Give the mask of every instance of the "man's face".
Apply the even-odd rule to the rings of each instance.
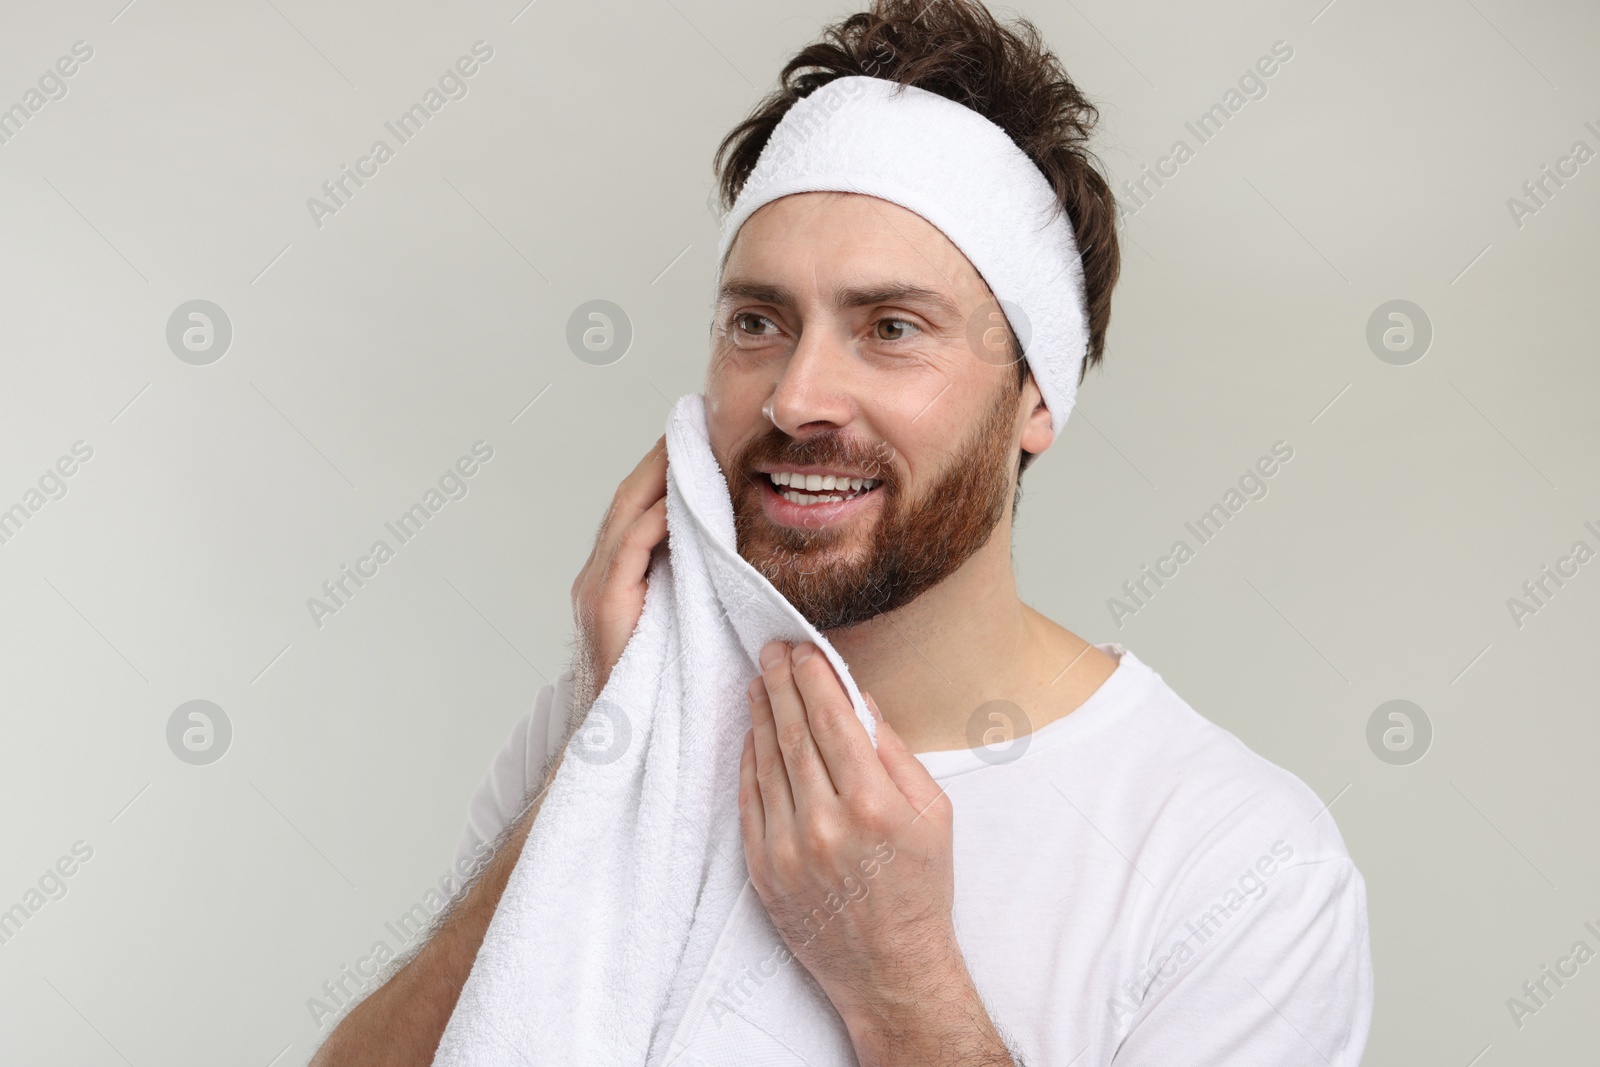
[[[1051,440],[1050,420],[1031,377],[1022,387],[999,307],[977,271],[939,230],[907,208],[860,194],[806,193],[783,197],[762,207],[745,222],[728,255],[715,314],[706,391],[710,442],[729,482],[739,551],[821,631],[842,629],[903,605],[960,568],[1009,517],[1019,447],[1042,452]]]

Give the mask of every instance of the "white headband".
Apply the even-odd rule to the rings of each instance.
[[[1088,339],[1082,265],[1071,225],[1042,172],[997,124],[964,105],[917,87],[864,75],[836,79],[794,104],[777,125],[723,224],[718,257],[719,271],[741,226],[758,208],[781,197],[801,192],[836,191],[871,195],[912,210],[940,230],[967,258],[1000,302],[1052,416],[1052,431],[1058,437],[1074,402]]]

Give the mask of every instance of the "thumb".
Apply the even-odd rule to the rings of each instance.
[[[877,719],[877,754],[892,782],[907,800],[920,810],[941,792],[939,785],[891,725],[886,721],[871,694],[863,691],[863,698]]]

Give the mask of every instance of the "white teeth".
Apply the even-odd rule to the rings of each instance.
[[[863,491],[873,489],[879,484],[879,480],[868,478],[852,478],[847,476],[807,474],[779,471],[767,475],[775,486],[792,486],[794,491],[784,492],[780,490],[782,496],[794,503],[805,504],[835,502],[848,499]],[[826,490],[837,490],[839,495],[827,495]]]

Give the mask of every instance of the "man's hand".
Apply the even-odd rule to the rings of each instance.
[[[794,648],[773,641],[762,650],[763,673],[749,688],[752,728],[747,734],[741,764],[740,813],[745,855],[752,882],[789,949],[821,985],[848,1027],[861,1065],[926,1062],[931,1049],[940,1064],[1011,1064],[971,982],[952,927],[953,883],[952,803],[864,693],[878,722],[876,752],[830,664],[809,642]]]
[[[598,532],[592,553],[574,582],[571,593],[578,644],[574,673],[574,714],[581,715],[600,693],[634,630],[642,612],[652,551],[666,539],[666,449],[663,435],[619,487]]]

